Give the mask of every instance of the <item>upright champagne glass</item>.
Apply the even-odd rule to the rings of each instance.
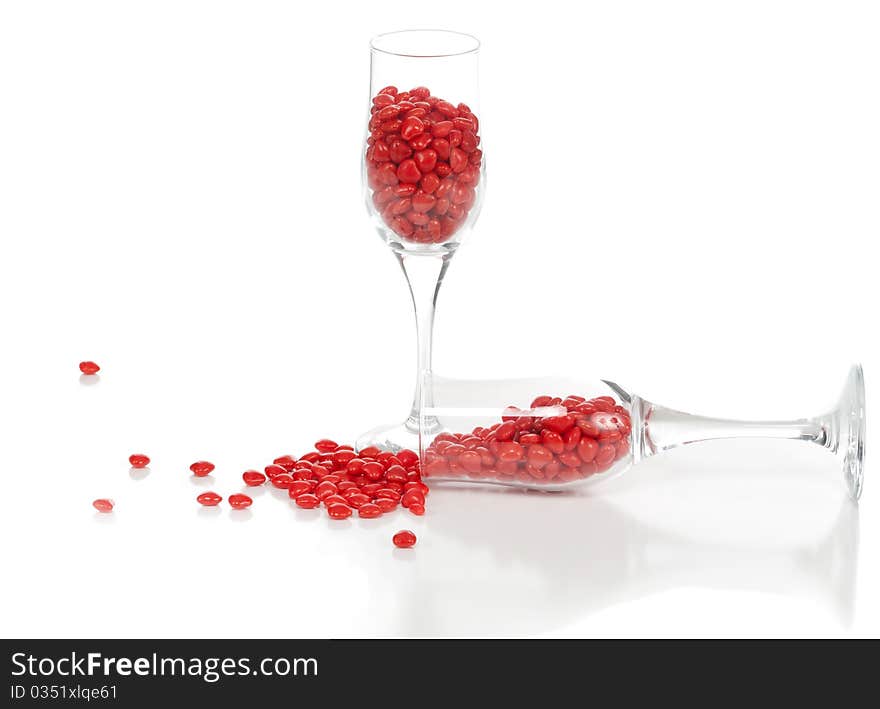
[[[485,182],[479,111],[478,65],[479,42],[472,36],[451,31],[415,30],[382,34],[371,41],[370,101],[363,155],[363,179],[366,204],[375,228],[397,259],[407,279],[415,310],[418,345],[416,387],[410,414],[404,422],[380,426],[360,436],[356,449],[374,446],[387,450],[418,449],[420,423],[419,408],[421,401],[431,402],[431,393],[422,389],[430,383],[433,320],[438,292],[452,256],[473,225],[480,211]],[[421,427],[431,426],[431,420],[422,418]]]

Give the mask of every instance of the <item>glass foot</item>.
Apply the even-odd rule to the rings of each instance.
[[[419,421],[409,416],[403,423],[382,425],[372,429],[359,436],[355,444],[356,453],[368,447],[376,447],[382,450],[388,450],[392,452],[396,452],[402,449],[408,449],[419,453]]]
[[[864,377],[861,366],[856,365],[851,370],[837,410],[831,416],[838,438],[835,442],[837,452],[843,456],[843,470],[846,484],[853,499],[858,500],[862,491],[864,468],[865,442],[865,400]]]

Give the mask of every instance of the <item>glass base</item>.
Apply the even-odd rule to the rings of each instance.
[[[403,423],[382,425],[372,429],[359,436],[355,444],[355,451],[358,452],[368,447],[376,447],[382,450],[396,452],[402,449],[408,449],[419,453],[419,421],[410,416]]]
[[[837,410],[832,415],[837,426],[837,453],[843,457],[843,471],[846,484],[853,499],[858,500],[861,494],[863,484],[866,429],[864,375],[860,365],[856,365],[851,370]]]

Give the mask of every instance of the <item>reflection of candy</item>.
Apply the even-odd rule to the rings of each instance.
[[[432,96],[426,87],[418,87],[407,92],[400,92],[390,85],[373,97],[366,154],[367,176],[374,206],[390,229],[403,239],[418,243],[441,243],[450,239],[463,223],[476,200],[475,188],[479,181],[483,154],[479,147],[479,121],[466,104],[455,105]]]
[[[631,414],[611,397],[598,397],[590,400],[574,395],[565,398],[540,396],[533,401],[528,411],[511,406],[503,410],[500,421],[488,428],[479,426],[470,433],[442,433],[437,435],[425,453],[424,477],[468,477],[506,482],[517,481],[535,485],[553,485],[570,482],[607,470],[617,461],[630,453]],[[556,408],[550,416],[540,416],[540,408]],[[567,412],[559,416],[559,407],[564,407]]]
[[[222,497],[218,494],[212,491],[208,491],[197,496],[197,501],[202,505],[210,507],[217,506],[222,501]]]

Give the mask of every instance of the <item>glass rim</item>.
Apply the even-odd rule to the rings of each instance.
[[[378,34],[371,38],[370,43],[371,51],[393,56],[412,58],[438,58],[460,56],[476,53],[480,48],[480,41],[473,35],[452,30],[422,28],[416,29],[399,30]],[[384,40],[392,41],[404,35],[415,35],[421,33],[430,33],[436,35],[445,35],[465,44],[461,49],[450,49],[450,51],[418,52],[399,50],[380,46]]]

